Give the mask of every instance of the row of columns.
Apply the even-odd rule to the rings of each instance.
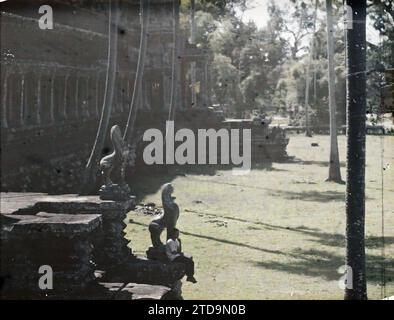
[[[182,82],[184,86],[182,101],[183,99],[183,104],[186,108],[201,107],[207,107],[211,106],[211,89],[210,64],[210,59],[202,59],[197,61],[195,60],[185,61],[183,65],[182,78]],[[196,76],[195,83],[200,83],[200,94],[197,94],[193,99],[193,88],[190,87],[193,85],[193,79],[191,78],[187,82],[186,76],[188,63],[192,64],[193,62],[196,66]]]
[[[67,120],[80,120],[100,117],[103,97],[105,89],[105,72],[99,71],[89,75],[78,75],[70,73],[62,73],[55,71],[51,73],[45,72],[16,72],[4,71],[2,75],[1,124],[1,128],[19,128],[34,125],[38,126],[55,124]],[[133,81],[131,74],[118,76],[116,89],[113,113],[122,112],[128,108],[131,98],[131,85]]]

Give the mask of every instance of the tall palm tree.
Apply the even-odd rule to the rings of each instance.
[[[168,120],[175,121],[175,113],[176,107],[180,107],[181,102],[180,99],[180,91],[181,85],[180,81],[181,75],[181,58],[179,55],[180,50],[179,31],[180,0],[173,0],[173,42],[172,65],[172,78],[171,88],[170,103],[168,115]]]
[[[329,91],[329,102],[330,124],[330,152],[329,171],[329,175],[327,181],[331,181],[335,182],[342,183],[340,168],[337,134],[336,115],[335,83],[334,55],[334,29],[332,13],[332,0],[326,0],[327,33],[327,43],[328,65]]]
[[[347,57],[347,173],[346,206],[346,263],[348,267],[352,268],[352,273],[353,281],[351,286],[347,285],[345,292],[345,300],[355,299],[360,300],[367,299],[366,273],[365,266],[365,153],[366,128],[365,124],[366,114],[366,6],[366,0],[347,0],[345,4],[352,9],[352,20],[346,29],[347,41],[346,47]]]
[[[99,160],[102,156],[102,151],[106,137],[110,120],[114,96],[117,66],[118,36],[118,28],[120,12],[118,0],[109,0],[109,7],[108,30],[108,57],[104,97],[100,121],[93,147],[85,169],[82,184],[81,193],[85,194],[91,192],[91,187],[94,186],[98,175],[97,174]]]
[[[315,0],[315,8],[313,20],[313,29],[310,46],[309,59],[306,72],[306,77],[305,98],[305,118],[306,136],[311,137],[312,137],[312,134],[310,126],[309,111],[309,102],[310,80],[310,73],[311,65],[313,60],[314,52],[314,46],[315,38],[316,26],[317,14],[318,4],[318,0]]]
[[[192,60],[191,65],[191,99],[192,107],[196,107],[197,106],[196,87],[196,62]],[[195,0],[191,0],[190,5],[190,17],[191,29],[190,27],[191,34],[190,39],[190,43],[194,45],[196,44],[196,38],[195,11]]]
[[[124,134],[124,140],[130,145],[134,130],[135,122],[137,116],[139,105],[142,101],[142,85],[146,53],[147,45],[148,30],[149,12],[149,0],[140,0],[140,11],[141,23],[140,44],[139,51],[136,74],[135,78],[131,103],[127,122]]]

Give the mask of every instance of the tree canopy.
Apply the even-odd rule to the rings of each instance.
[[[196,43],[198,47],[210,50],[214,56],[212,68],[213,98],[215,103],[225,106],[236,116],[257,109],[267,113],[272,112],[290,114],[294,123],[302,125],[305,90],[305,78],[311,37],[313,36],[315,46],[311,69],[310,99],[312,121],[314,125],[323,125],[328,123],[328,108],[327,49],[325,11],[325,2],[319,0],[316,31],[313,35],[314,0],[305,1],[293,0],[288,2],[288,6],[278,5],[274,0],[268,1],[267,7],[269,19],[263,28],[258,28],[254,22],[243,20],[242,13],[249,4],[249,0],[196,0]],[[382,76],[379,70],[393,66],[393,20],[392,1],[383,1],[369,0],[368,5],[368,12],[371,25],[380,34],[379,43],[368,43],[368,70],[375,70],[368,75],[368,96],[367,104],[369,112],[377,112],[380,104],[378,92]],[[343,7],[341,1],[333,1],[334,25],[336,91],[337,109],[337,119],[340,124],[345,123],[345,42],[343,22]],[[190,0],[182,1],[182,16],[181,26],[186,35],[189,31],[189,10]]]

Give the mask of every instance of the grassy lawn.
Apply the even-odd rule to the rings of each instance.
[[[141,203],[154,202],[161,205],[159,187],[161,183],[172,181],[181,213],[178,224],[183,242],[183,249],[194,256],[198,283],[194,285],[184,282],[183,293],[185,299],[341,299],[344,293],[338,286],[337,268],[344,264],[345,244],[345,185],[325,182],[328,174],[329,136],[307,138],[302,135],[291,135],[288,154],[295,156],[295,160],[284,163],[275,163],[271,166],[253,169],[250,174],[243,176],[233,176],[230,170],[181,174],[168,178],[164,175],[139,179],[133,187],[142,192]],[[394,295],[394,177],[393,173],[394,137],[367,136],[366,197],[366,229],[368,288],[369,299],[381,299],[381,255],[382,169],[382,145],[384,149],[383,165],[392,165],[384,170],[384,194],[387,294]],[[135,253],[143,255],[150,244],[149,232],[146,226],[153,217],[130,211],[128,218],[127,236]],[[339,136],[339,143],[342,166],[342,178],[345,179],[345,136]],[[319,147],[311,147],[311,142],[318,142]]]

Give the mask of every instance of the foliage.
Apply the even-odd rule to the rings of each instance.
[[[221,105],[234,105],[236,101],[235,99],[234,91],[237,90],[237,75],[238,71],[231,63],[231,59],[228,57],[219,53],[215,55],[213,66],[213,75],[215,79],[214,85],[213,89],[217,100]]]
[[[264,28],[260,29],[252,22],[243,21],[240,13],[248,5],[249,1],[196,0],[196,42],[198,47],[211,51],[213,56],[212,71],[212,87],[214,103],[228,107],[230,113],[239,115],[243,111],[257,109],[270,113],[286,113],[294,115],[294,109],[302,110],[305,100],[306,70],[313,27],[313,17],[315,6],[315,0],[302,1],[298,0],[289,1],[288,7],[281,6],[271,0],[267,7],[270,19]],[[380,103],[380,88],[382,80],[381,69],[393,66],[393,11],[389,9],[393,2],[389,0],[383,1],[369,0],[369,14],[372,24],[381,34],[380,44],[369,44],[367,53],[368,65],[368,109],[372,112],[378,112]],[[314,40],[314,57],[311,68],[310,99],[310,106],[315,117],[315,124],[322,126],[329,124],[328,100],[327,41],[325,14],[325,1],[318,1],[318,18]],[[342,19],[342,1],[334,1],[335,49],[337,117],[339,126],[346,122],[346,96],[345,43]],[[182,18],[181,25],[184,33],[188,35],[190,28],[189,1],[182,1]]]

